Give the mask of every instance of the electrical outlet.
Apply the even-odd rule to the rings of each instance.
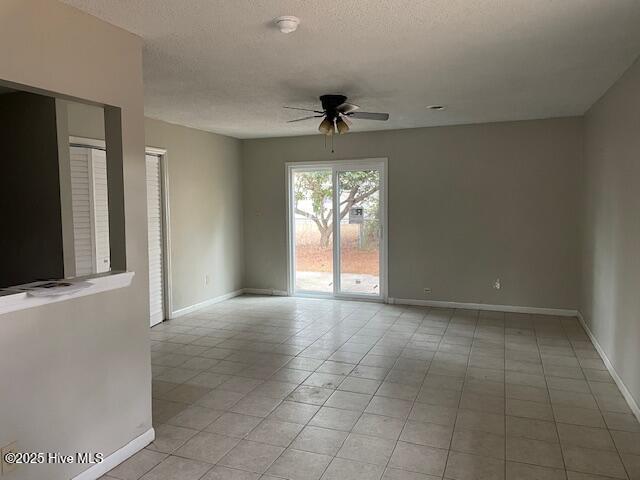
[[[424,294],[430,294],[432,293],[432,289],[428,287],[425,287],[424,290]]]
[[[497,278],[494,283],[493,286],[494,289],[499,290],[501,289],[501,279],[499,278]]]
[[[205,275],[205,285],[208,285],[210,281],[210,279],[209,275]]]
[[[12,442],[12,443],[1,448],[0,451],[1,467],[0,471],[3,475],[11,472],[16,469],[18,465],[14,463],[9,463],[5,462],[5,455],[8,453],[18,453],[17,442]]]

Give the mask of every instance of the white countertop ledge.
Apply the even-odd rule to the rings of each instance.
[[[39,297],[31,296],[24,292],[12,294],[7,294],[0,296],[0,315],[12,312],[69,300],[72,299],[127,287],[129,287],[136,272],[113,272],[105,275],[82,279],[92,284],[91,286],[75,292],[65,295],[46,297]]]

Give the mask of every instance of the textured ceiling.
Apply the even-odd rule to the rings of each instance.
[[[69,4],[141,36],[144,40],[145,109],[147,116],[241,138],[306,134],[316,132],[318,120],[286,124],[300,113],[281,109],[283,105],[314,107],[322,93],[343,93],[366,111],[390,112],[389,122],[354,120],[354,131],[553,117],[583,114],[640,54],[640,0],[171,0],[63,0]],[[302,21],[297,33],[282,35],[270,22],[278,15],[297,15]],[[436,112],[424,108],[431,104],[446,104],[447,110]]]

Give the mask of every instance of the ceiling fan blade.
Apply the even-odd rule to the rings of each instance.
[[[323,115],[312,115],[314,116],[309,116],[297,119],[287,121],[287,123],[297,122],[315,118],[319,118],[325,116]]]
[[[283,108],[288,109],[289,109],[312,112],[320,114],[324,114],[325,112],[312,109],[301,108],[295,107],[283,106]]]
[[[346,102],[337,107],[337,111],[341,113],[347,114],[355,111],[359,109],[360,107],[354,104],[351,104]]]
[[[357,112],[352,112],[347,115],[352,118],[372,120],[376,120],[385,121],[389,119],[389,113],[383,113],[363,112],[355,111]]]
[[[340,113],[339,116],[344,120],[347,125],[351,126],[353,122],[352,122],[346,114]]]

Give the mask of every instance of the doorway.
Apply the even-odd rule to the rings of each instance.
[[[165,320],[170,315],[171,307],[167,267],[169,261],[167,244],[168,240],[168,211],[165,175],[165,159],[166,151],[148,147],[145,154],[146,174],[147,200],[148,244],[149,266],[149,292],[150,326],[153,326]]]
[[[385,300],[387,291],[386,268],[386,159],[369,159],[363,160],[287,164],[289,276],[289,294],[313,296],[378,300]]]

